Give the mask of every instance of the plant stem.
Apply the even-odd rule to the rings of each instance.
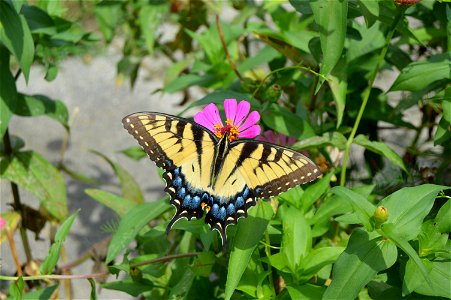
[[[16,266],[17,272],[19,276],[22,276],[23,272],[17,255],[17,251],[15,245],[12,232],[11,231],[9,227],[7,225],[6,229],[6,233],[10,247],[14,262]]]
[[[268,258],[271,256],[271,243],[268,229],[266,229],[265,232],[265,253]],[[276,295],[275,290],[274,282],[272,274],[272,271],[268,276],[270,286],[272,289],[274,299]],[[268,268],[268,271],[271,271],[271,264],[269,263],[267,264]]]
[[[10,184],[14,202],[14,209],[20,213],[22,220],[23,225],[26,217],[23,208],[20,198],[20,196],[17,184],[11,181]],[[20,226],[20,232],[22,240],[25,253],[27,258],[27,262],[32,261],[32,256],[25,228],[22,226]],[[3,142],[5,150],[6,156],[12,159],[12,154],[13,152],[9,133],[9,129],[7,128],[3,137]]]
[[[220,21],[219,16],[220,15],[216,15],[216,21],[218,32],[224,51],[229,64],[234,72],[241,81],[244,79],[238,71],[229,54],[227,47],[227,45],[224,38]]]
[[[90,274],[74,275],[48,275],[26,276],[22,276],[23,281],[38,280],[51,279],[60,280],[85,279],[101,277],[108,275],[110,271],[106,271],[102,272]],[[167,256],[145,261],[135,263],[130,265],[131,268],[140,266],[147,265],[159,262],[165,262],[174,259],[197,256],[199,253],[194,252],[190,253],[179,254]],[[13,281],[18,280],[21,276],[8,276],[0,275],[0,280],[4,280]]]
[[[347,141],[344,154],[343,161],[340,178],[340,185],[344,186],[346,182],[346,174],[347,162],[349,155],[350,148],[352,144],[368,101],[373,85],[379,70],[383,62],[391,40],[398,24],[401,21],[404,14],[403,8],[398,14],[393,23],[392,27],[388,33],[385,41],[385,45],[379,55],[376,66],[370,76],[368,84],[362,95],[362,103],[360,108],[355,122],[350,135]]]

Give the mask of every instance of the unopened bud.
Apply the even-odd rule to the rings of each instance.
[[[375,221],[376,225],[376,227],[378,227],[383,223],[387,221],[388,217],[389,216],[388,211],[385,207],[381,206],[379,206],[375,211],[373,217]]]

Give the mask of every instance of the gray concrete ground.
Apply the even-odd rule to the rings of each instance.
[[[160,198],[163,194],[164,183],[158,177],[155,165],[146,159],[139,162],[135,162],[116,151],[138,145],[122,127],[121,120],[126,114],[145,110],[166,112],[174,114],[182,109],[177,105],[182,97],[177,94],[171,95],[158,93],[152,94],[154,90],[162,86],[163,69],[167,66],[164,59],[149,61],[146,65],[150,70],[144,71],[144,75],[155,74],[154,78],[144,80],[141,75],[132,91],[127,83],[120,87],[115,85],[116,63],[120,57],[115,52],[114,48],[110,48],[105,55],[98,55],[88,65],[79,58],[72,58],[62,63],[59,75],[54,82],[45,82],[43,68],[33,66],[28,86],[20,78],[19,91],[30,94],[42,94],[65,102],[71,114],[76,110],[80,110],[72,126],[72,134],[65,161],[70,168],[93,178],[102,183],[99,188],[120,194],[118,181],[110,167],[104,160],[88,151],[94,149],[117,161],[132,173],[142,188],[146,201],[150,201]],[[65,243],[68,262],[75,260],[95,243],[110,235],[101,229],[102,225],[117,218],[113,211],[97,202],[84,193],[84,189],[94,187],[74,180],[65,175],[68,195],[67,199],[70,213],[81,208]],[[61,147],[65,132],[64,128],[56,122],[46,117],[24,118],[15,116],[10,125],[10,134],[22,137],[26,143],[26,148],[37,151],[54,164],[59,160]],[[35,241],[33,233],[28,235],[35,258],[43,259],[49,250],[48,237],[49,226],[47,224],[41,235],[44,239]],[[1,273],[5,275],[13,275],[15,268],[7,242],[1,245]],[[12,200],[9,182],[1,181],[1,212],[7,211]],[[75,297],[79,299],[89,298],[90,286],[86,280],[74,281]],[[130,298],[127,294],[115,291],[101,290],[99,299]],[[29,192],[21,189],[20,194],[24,203],[38,209],[39,203]],[[86,262],[72,270],[73,274],[91,274],[92,262]],[[20,260],[26,261],[19,234],[15,234],[15,239]],[[1,289],[5,289],[5,282],[1,282]],[[60,297],[65,298],[62,292]]]

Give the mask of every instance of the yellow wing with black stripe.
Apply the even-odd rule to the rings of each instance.
[[[157,165],[165,170],[163,176],[166,181],[165,191],[171,195],[171,203],[177,210],[167,228],[167,233],[179,218],[201,218],[206,211],[205,222],[220,233],[224,248],[227,244],[226,229],[228,225],[237,223],[238,218],[247,216],[247,210],[255,204],[255,197],[266,198],[277,195],[297,185],[311,181],[321,175],[315,164],[305,156],[290,149],[262,142],[250,140],[239,140],[228,144],[227,139],[219,139],[210,131],[202,126],[182,118],[165,114],[149,112],[142,112],[126,116],[123,120],[123,125],[138,142]]]

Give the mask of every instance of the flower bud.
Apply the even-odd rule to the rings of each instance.
[[[381,206],[379,206],[375,211],[373,217],[375,221],[376,225],[376,227],[378,227],[383,223],[387,221],[388,217],[389,216],[388,211],[385,207]]]

